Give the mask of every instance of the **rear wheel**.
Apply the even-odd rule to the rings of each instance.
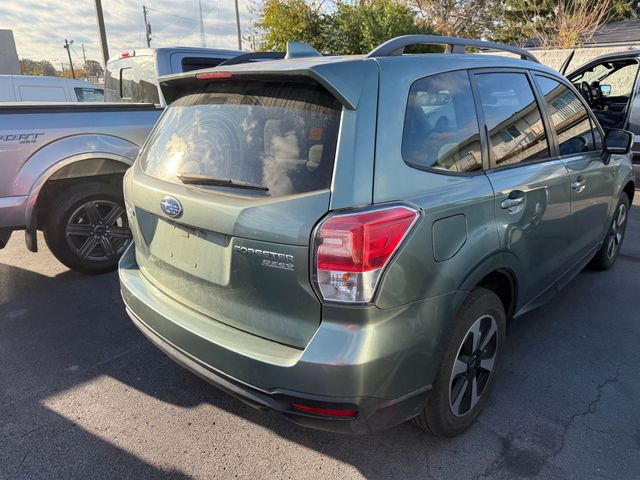
[[[595,270],[607,270],[613,266],[619,254],[625,235],[630,205],[628,196],[624,192],[620,198],[610,226],[601,248],[596,254],[588,266]]]
[[[59,261],[71,269],[88,274],[96,274],[114,270],[121,255],[132,240],[125,211],[121,188],[117,185],[100,182],[90,182],[75,185],[57,195],[48,209],[44,227],[44,236],[49,249]]]
[[[426,406],[422,413],[414,418],[414,423],[438,436],[450,437],[460,434],[472,424],[487,402],[495,377],[495,371],[505,336],[506,322],[504,308],[500,299],[492,292],[484,288],[475,288],[465,301],[456,319],[456,323],[448,344],[441,368],[436,378]]]

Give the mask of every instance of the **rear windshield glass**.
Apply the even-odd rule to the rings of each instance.
[[[341,108],[337,101],[323,88],[316,84],[292,82],[265,82],[237,80],[215,82],[205,91],[188,95],[177,100],[168,107],[141,155],[143,170],[150,175],[170,182],[181,183],[179,177],[200,176],[265,187],[256,194],[275,196],[301,193],[329,188],[333,169]],[[202,188],[231,188],[226,187],[202,185]],[[237,191],[245,194],[250,191]]]
[[[159,104],[160,100],[158,91],[154,57],[150,55],[143,55],[117,59],[108,63],[105,75],[105,87],[108,91],[108,101],[138,102]],[[115,95],[116,98],[111,98]]]

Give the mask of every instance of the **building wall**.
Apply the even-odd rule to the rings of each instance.
[[[614,53],[630,50],[640,49],[640,44],[634,45],[611,47],[603,46],[587,48],[578,48],[570,64],[568,71],[572,71],[590,60],[599,56]],[[557,70],[559,69],[564,61],[572,51],[571,49],[561,49],[539,50],[532,49],[531,52],[544,64]]]
[[[21,74],[20,66],[13,34],[11,30],[0,30],[0,74],[17,75]]]

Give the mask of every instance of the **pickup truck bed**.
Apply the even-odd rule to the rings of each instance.
[[[37,250],[36,229],[45,229],[53,207],[61,203],[61,197],[75,187],[75,183],[92,177],[92,181],[113,186],[114,195],[121,191],[121,175],[134,161],[138,152],[161,113],[162,109],[150,104],[114,103],[10,104],[0,104],[0,248],[4,246],[13,230],[26,230],[27,247],[33,251]]]

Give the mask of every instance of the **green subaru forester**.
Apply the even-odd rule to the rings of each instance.
[[[634,191],[628,131],[612,130],[605,136],[585,102],[567,80],[523,50],[479,41],[427,36],[406,36],[391,40],[364,56],[324,57],[303,44],[291,44],[284,60],[253,62],[165,77],[160,84],[169,105],[124,181],[126,207],[135,242],[121,259],[119,271],[123,298],[132,321],[157,346],[182,365],[250,405],[276,410],[300,425],[337,432],[372,432],[410,420],[438,435],[453,436],[467,429],[487,402],[505,342],[507,322],[551,298],[588,264],[595,269],[611,268],[619,252]],[[418,44],[442,44],[444,53],[405,54],[403,48]],[[465,52],[467,48],[507,50],[521,58]]]

